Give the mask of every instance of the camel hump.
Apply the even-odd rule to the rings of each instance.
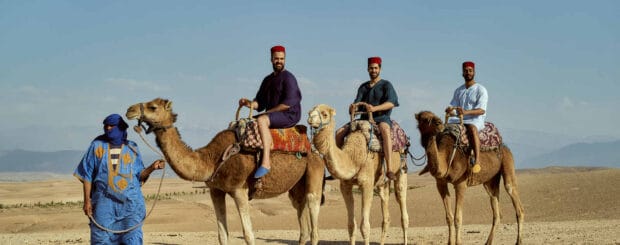
[[[311,151],[311,146],[307,134],[307,127],[303,125],[296,125],[292,127],[280,129],[270,129],[270,131],[273,141],[271,148],[272,151],[277,151],[297,153],[306,154]],[[256,151],[263,148],[263,144],[258,129],[258,123],[254,120],[250,120],[242,119],[238,121],[230,124],[229,129],[234,130],[237,136],[237,140],[246,151]]]
[[[373,124],[366,120],[356,120],[352,122],[343,126],[347,132],[351,132],[358,131],[362,132],[366,138],[368,145],[369,150],[376,152],[382,152],[382,136],[377,126]],[[404,130],[396,121],[392,120],[392,126],[391,130],[392,136],[392,147],[393,151],[398,152],[402,152],[410,145],[409,138],[406,134]]]
[[[478,134],[481,144],[481,150],[484,151],[495,150],[499,148],[502,143],[502,137],[497,127],[491,122],[485,122],[485,126],[481,131],[480,129]],[[444,130],[444,133],[450,134],[456,137],[460,137],[460,141],[465,145],[469,145],[469,141],[465,132],[466,128],[459,124],[448,124]]]

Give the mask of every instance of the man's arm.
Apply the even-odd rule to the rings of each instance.
[[[393,108],[394,108],[394,104],[391,102],[386,102],[377,106],[373,106],[369,104],[368,105],[368,110],[369,112],[384,111],[389,110]]]
[[[141,185],[144,184],[150,175],[154,170],[163,169],[165,165],[165,163],[163,160],[159,159],[155,161],[151,164],[151,165],[143,170],[140,174],[140,181]]]
[[[278,104],[276,107],[272,108],[271,109],[266,111],[265,113],[269,113],[281,111],[285,111],[289,109],[291,107],[285,104]]]
[[[91,215],[92,217],[92,207],[91,198],[90,193],[91,195],[92,186],[91,182],[87,181],[83,180],[85,181],[82,181],[83,185],[83,195],[84,193],[83,202],[83,210],[85,214],[86,215],[90,217]]]

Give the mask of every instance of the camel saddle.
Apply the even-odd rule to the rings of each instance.
[[[270,131],[273,141],[271,148],[272,151],[288,152],[306,154],[311,150],[310,142],[307,136],[307,128],[303,125],[295,125],[294,127],[281,129],[270,129]],[[241,119],[230,124],[229,129],[234,130],[237,136],[237,140],[241,145],[243,150],[250,151],[257,151],[263,148],[263,144],[258,129],[258,125],[255,119]]]
[[[368,150],[375,152],[382,152],[382,140],[381,136],[380,131],[376,125],[371,123],[367,120],[356,120],[352,122],[344,125],[343,127],[346,130],[347,134],[354,131],[360,130],[364,135],[368,144]],[[400,125],[396,121],[392,120],[392,130],[391,134],[392,140],[392,150],[403,153],[406,149],[409,144],[409,139]]]
[[[497,127],[493,123],[489,122],[485,122],[485,127],[479,131],[479,138],[481,143],[480,150],[485,151],[498,150],[502,142],[502,138]],[[444,132],[452,135],[456,137],[460,137],[460,142],[465,145],[469,147],[469,142],[466,133],[466,129],[463,125],[459,124],[447,124],[444,130]]]

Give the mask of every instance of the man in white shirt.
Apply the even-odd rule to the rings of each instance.
[[[456,110],[457,115],[463,115],[463,122],[467,129],[467,136],[474,149],[474,158],[469,162],[473,165],[472,170],[473,173],[477,173],[482,169],[479,163],[480,147],[480,141],[478,135],[478,131],[483,129],[486,117],[486,113],[488,98],[488,94],[486,88],[475,82],[475,64],[471,61],[467,61],[462,64],[462,75],[465,81],[465,83],[457,88],[454,93],[453,98],[449,105],[446,109],[446,113],[451,113]],[[458,119],[450,118],[448,123],[453,123],[458,122]]]

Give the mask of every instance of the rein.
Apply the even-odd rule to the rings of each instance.
[[[460,141],[460,137],[458,136],[456,136],[456,141],[453,145],[453,149],[450,155],[450,159],[448,165],[448,167],[446,173],[440,178],[444,178],[448,176],[450,169],[454,159],[457,148],[459,148],[459,146],[462,146]],[[461,114],[459,114],[459,120],[462,127],[463,124],[463,115]],[[445,123],[447,126],[448,122],[449,114],[447,113],[445,116]],[[460,129],[462,128],[459,128],[459,135],[461,134]]]
[[[109,232],[117,234],[124,233],[131,231],[143,225],[145,221],[150,215],[154,209],[156,204],[159,199],[160,192],[165,174],[165,166],[163,170],[155,199],[150,209],[147,214],[141,222],[127,229],[121,230],[112,230],[105,227],[96,222],[95,218],[90,215],[88,216],[92,223],[100,229]],[[151,145],[147,142],[141,133],[141,128],[137,124],[134,128],[134,131],[136,131],[143,141],[148,146],[156,153],[162,157],[163,160],[165,157]],[[142,107],[142,103],[141,106],[141,114],[143,110]]]

